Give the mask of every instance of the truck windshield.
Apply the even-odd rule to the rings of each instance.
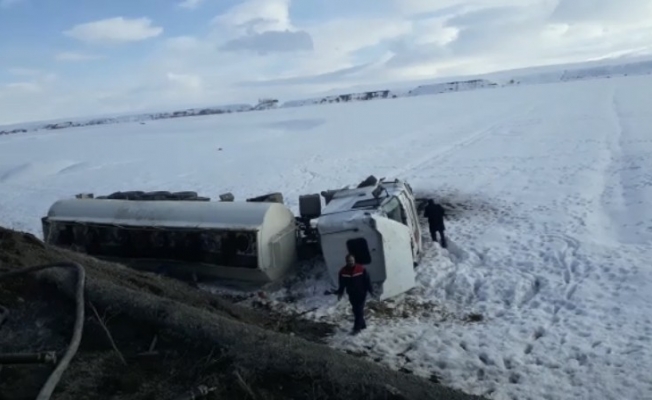
[[[386,213],[389,218],[403,224],[407,224],[407,221],[405,211],[397,197],[392,197],[387,203],[382,206],[382,210]]]
[[[378,206],[384,199],[384,197],[380,198],[373,198],[369,199],[361,200],[353,204],[352,209],[369,208],[374,208]]]

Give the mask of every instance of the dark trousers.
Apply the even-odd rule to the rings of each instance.
[[[352,311],[354,316],[354,326],[353,331],[359,331],[366,328],[366,322],[364,316],[364,311],[366,296],[359,298],[354,297],[349,299],[352,307]]]
[[[441,240],[440,243],[442,248],[446,248],[447,247],[447,243],[446,238],[443,227],[434,226],[430,226],[430,231],[432,238],[433,242],[437,241],[436,236],[438,232]]]

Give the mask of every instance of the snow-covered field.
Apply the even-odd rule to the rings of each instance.
[[[516,87],[381,101],[320,106],[152,122],[0,136],[0,224],[40,234],[40,219],[54,200],[81,192],[107,193],[119,190],[195,190],[211,198],[230,190],[240,198],[281,190],[294,210],[300,195],[357,182],[370,174],[406,178],[421,195],[430,195],[456,207],[448,223],[450,252],[429,243],[425,260],[418,267],[419,288],[390,304],[368,304],[373,311],[368,330],[355,337],[347,335],[350,326],[348,305],[323,294],[329,283],[314,280],[315,269],[303,271],[309,278],[269,294],[277,307],[298,311],[314,310],[305,316],[341,322],[341,330],[331,340],[333,346],[361,353],[390,366],[437,378],[444,384],[497,399],[652,399],[652,112],[652,76]],[[469,321],[470,314],[481,314],[482,321]]]

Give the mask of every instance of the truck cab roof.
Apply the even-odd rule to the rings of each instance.
[[[384,202],[393,196],[400,194],[405,189],[405,185],[402,181],[396,180],[394,181],[379,181],[377,185],[359,188],[347,189],[343,189],[335,194],[330,202],[324,208],[322,212],[323,216],[348,212],[354,212],[364,214],[380,208]],[[376,198],[373,194],[381,184],[383,189]]]

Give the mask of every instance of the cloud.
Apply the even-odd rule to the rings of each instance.
[[[315,75],[299,76],[294,77],[259,81],[249,81],[239,82],[237,86],[246,87],[255,87],[309,84],[315,84],[328,83],[345,78],[356,77],[361,73],[367,70],[371,67],[371,64],[363,64]]]
[[[10,68],[6,71],[13,75],[18,76],[34,76],[42,74],[41,70],[29,68]]]
[[[323,86],[327,83],[323,78],[333,71],[344,70],[365,64],[373,63],[386,57],[388,50],[385,44],[397,37],[408,34],[411,30],[411,22],[398,19],[374,17],[355,18],[349,17],[340,17],[310,26],[298,25],[305,30],[309,31],[313,40],[313,51],[301,58],[298,53],[293,59],[291,66],[285,69],[273,79],[284,79],[296,77],[322,76],[319,80]],[[330,82],[337,82],[339,78],[333,78]],[[361,76],[360,79],[367,80],[367,76]]]
[[[192,90],[194,91],[202,89],[202,82],[201,78],[195,75],[187,74],[180,74],[168,72],[166,76],[168,80],[172,83],[185,90]]]
[[[652,38],[652,27],[642,22],[641,15],[649,20],[650,1],[644,0],[626,0],[619,2],[603,0],[480,0],[475,2],[447,1],[428,4],[408,1],[400,1],[403,13],[413,15],[411,31],[392,40],[389,47],[395,55],[386,64],[392,76],[400,78],[483,73],[496,70],[555,63],[578,62],[601,55],[650,47],[649,43]],[[419,29],[420,23],[425,29]]]
[[[290,0],[247,0],[231,8],[213,19],[213,23],[240,33],[262,33],[268,31],[277,31],[292,30],[293,27],[290,21],[290,16],[289,12]]]
[[[201,5],[204,1],[205,0],[183,0],[183,1],[179,3],[179,7],[189,9],[195,9]]]
[[[129,58],[129,53],[116,52],[105,64],[116,73],[108,74],[89,69],[67,81],[66,63],[57,65],[61,78],[46,80],[47,72],[29,73],[26,69],[16,68],[0,86],[0,91],[6,95],[0,106],[0,119],[28,115],[64,115],[177,108],[195,104],[250,103],[261,97],[291,99],[356,86],[381,89],[403,81],[438,78],[555,63],[567,63],[615,55],[652,53],[652,3],[648,0],[378,0],[352,3],[344,0],[230,0],[221,4],[235,4],[213,18],[195,12],[184,15],[192,23],[174,27],[174,36],[150,41],[139,49],[138,57]],[[132,19],[124,16],[78,25],[65,32],[67,36],[89,43],[125,43],[163,36],[163,29],[147,18]],[[53,56],[59,61],[86,61],[105,58],[101,55],[72,48]],[[178,13],[180,7],[190,10],[207,2],[174,0],[175,8],[159,8],[156,15],[163,20],[166,12]],[[31,62],[24,67],[48,68]]]
[[[538,34],[545,25],[545,14],[534,5],[524,6],[505,6],[495,7],[469,12],[453,18],[447,21],[447,26],[458,30],[457,37],[446,46],[456,55],[485,54],[495,52],[500,53],[508,49],[518,48],[522,50],[530,46],[536,45],[535,41]]]
[[[648,22],[652,17],[652,3],[648,0],[560,0],[551,17],[552,21],[565,23],[582,22],[598,22],[612,25],[616,23]]]
[[[105,57],[101,55],[89,54],[74,52],[62,52],[55,55],[55,60],[60,61],[78,62],[85,61],[97,60],[105,58]]]
[[[49,72],[35,69],[21,68],[12,68],[7,71],[17,78],[4,84],[0,83],[0,123],[2,117],[7,118],[19,118],[34,112],[33,105],[38,103],[38,113],[49,107],[48,102],[53,100],[48,98],[48,90],[56,83],[58,78],[56,74]]]
[[[261,54],[266,54],[272,52],[280,52],[309,51],[313,50],[313,42],[311,37],[307,32],[303,31],[292,32],[288,30],[284,31],[268,31],[261,33],[256,33],[234,39],[227,42],[220,47],[225,51],[252,51]]]
[[[18,92],[29,92],[33,93],[35,92],[39,92],[43,89],[38,83],[32,82],[13,82],[5,85],[5,86],[9,91]]]
[[[57,79],[57,75],[53,73],[37,69],[29,68],[24,68],[16,67],[7,69],[8,73],[14,76],[25,78],[30,78],[36,81],[43,83],[48,83],[53,81]]]
[[[401,18],[440,17],[445,17],[468,11],[496,7],[514,5],[525,5],[533,0],[444,0],[434,1],[412,0],[392,0],[395,9]]]
[[[265,2],[258,0],[251,0],[239,4],[214,18],[212,24],[214,31],[205,38],[189,37],[185,36],[168,39],[155,69],[192,70],[203,78],[204,93],[217,92],[221,94],[232,93],[245,101],[267,94],[266,90],[273,88],[272,96],[297,96],[317,90],[328,90],[334,86],[368,81],[380,75],[377,60],[387,60],[387,50],[378,49],[379,58],[372,57],[371,62],[358,52],[376,51],[374,48],[395,37],[410,32],[412,22],[393,18],[367,17],[356,18],[344,16],[324,21],[307,23],[290,18],[288,1],[276,0]]]
[[[271,53],[282,53],[314,50],[312,36],[305,30],[296,29],[290,18],[290,0],[247,0],[233,7],[213,19],[212,23],[215,28],[214,34],[225,39],[218,49],[229,52],[250,52],[260,55],[267,55]]]
[[[140,41],[159,36],[164,32],[162,27],[153,26],[150,19],[145,17],[133,19],[126,19],[123,17],[116,17],[87,23],[79,24],[64,32],[65,35],[78,40],[90,43],[120,43]]]

